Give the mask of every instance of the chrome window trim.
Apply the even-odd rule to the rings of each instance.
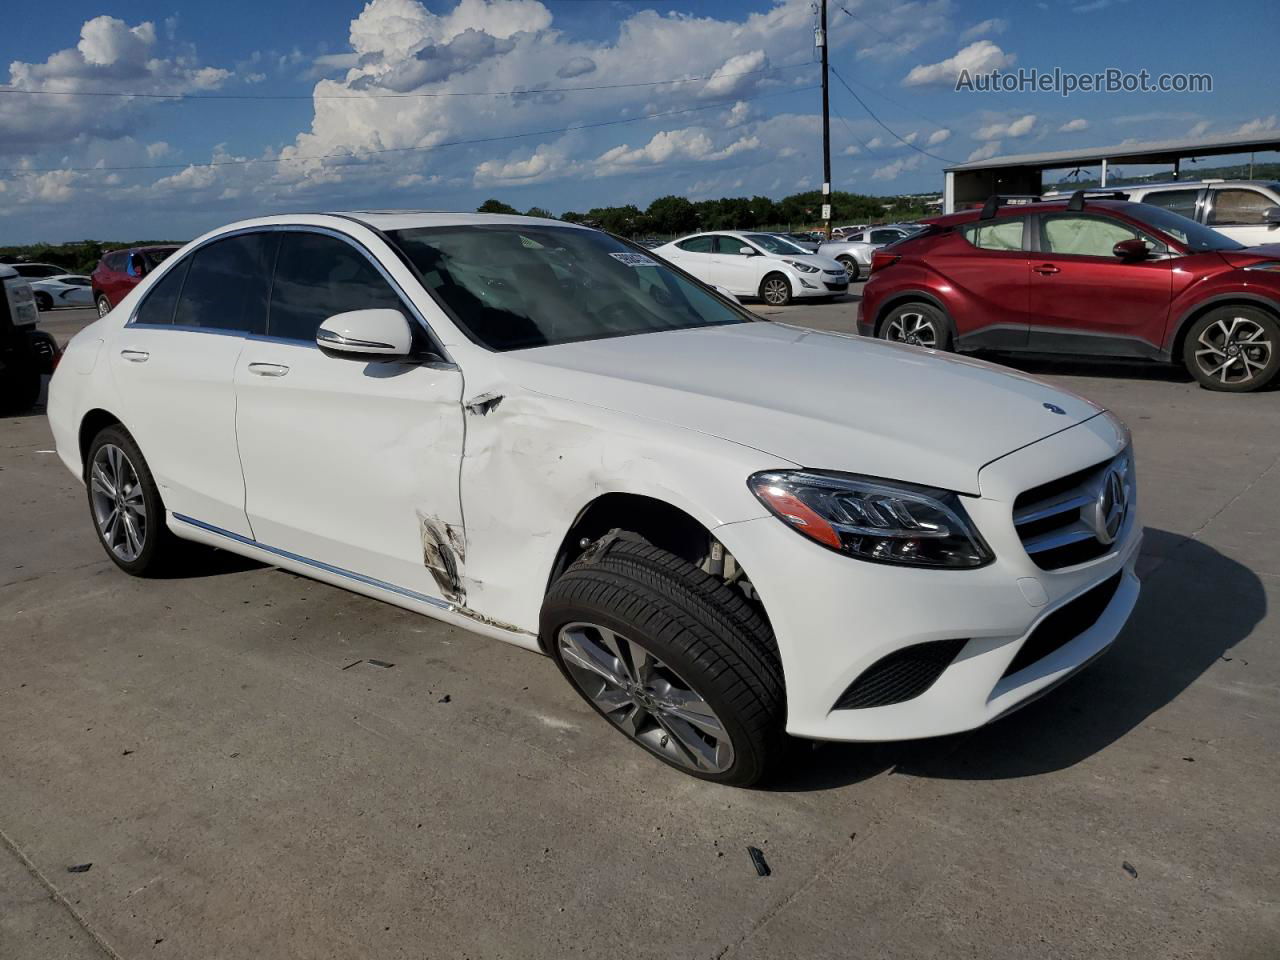
[[[448,366],[456,366],[425,318],[401,285],[390,274],[376,256],[361,241],[333,227],[305,224],[268,224],[242,228],[217,234],[184,251],[181,256],[172,255],[164,260],[158,273],[161,277],[177,264],[188,260],[205,247],[222,240],[248,234],[297,232],[322,234],[344,242],[359,252],[378,272],[401,301],[404,308],[416,321],[426,336],[433,350],[439,354]],[[287,337],[278,337],[227,328],[166,324],[146,324],[136,322],[136,316],[142,305],[151,294],[151,290],[135,305],[125,324],[125,328],[180,331],[239,337],[257,341],[309,346],[319,349],[314,341]],[[274,264],[272,269],[273,281],[275,268]]]

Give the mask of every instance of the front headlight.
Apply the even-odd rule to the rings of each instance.
[[[868,561],[909,566],[956,569],[981,567],[995,558],[968,518],[958,496],[953,492],[864,476],[803,471],[772,471],[753,474],[748,480],[749,488],[767,508],[796,531],[833,550]]]
[[[815,273],[819,272],[819,268],[803,262],[787,259],[786,258],[785,263],[804,273]]]

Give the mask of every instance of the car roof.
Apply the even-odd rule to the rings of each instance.
[[[1031,213],[1058,212],[1064,211],[1071,197],[1063,196],[1029,203],[1003,204],[997,208],[994,219],[999,219]],[[981,206],[970,209],[921,221],[921,223],[939,227],[946,227],[978,220],[981,215]],[[1124,201],[1100,198],[1086,198],[1083,210],[1074,212],[1086,212],[1100,208],[1124,215],[1132,216],[1126,209],[1138,205],[1131,201]]]
[[[362,211],[331,211],[328,215],[358,221],[381,231],[388,231],[434,227],[478,225],[524,225],[557,226],[581,229],[592,229],[581,225],[554,219],[502,214],[400,210],[366,210]],[[281,222],[289,222],[289,217],[281,217]]]

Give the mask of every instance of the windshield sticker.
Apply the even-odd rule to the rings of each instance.
[[[611,252],[609,255],[625,265],[633,267],[653,266],[657,266],[657,262],[647,255],[638,253],[620,252]]]

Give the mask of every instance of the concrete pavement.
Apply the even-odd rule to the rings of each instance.
[[[83,490],[56,459],[41,410],[0,424],[0,958],[570,957],[620,952],[632,957],[1269,958],[1280,955],[1279,741],[1280,623],[1269,601],[1280,596],[1280,394],[1215,396],[1158,367],[1030,362],[1019,364],[1114,408],[1134,429],[1144,522],[1144,590],[1136,615],[1113,651],[1056,693],[989,727],[963,736],[884,746],[795,744],[794,772],[768,791],[720,789],[679,775],[633,749],[573,697],[549,661],[358,596],[223,555],[169,580],[128,579],[104,557],[90,529]],[[778,319],[852,331],[856,300],[780,311]],[[774,874],[757,878],[746,845],[762,848]],[[80,320],[58,313],[45,325],[61,337]]]

